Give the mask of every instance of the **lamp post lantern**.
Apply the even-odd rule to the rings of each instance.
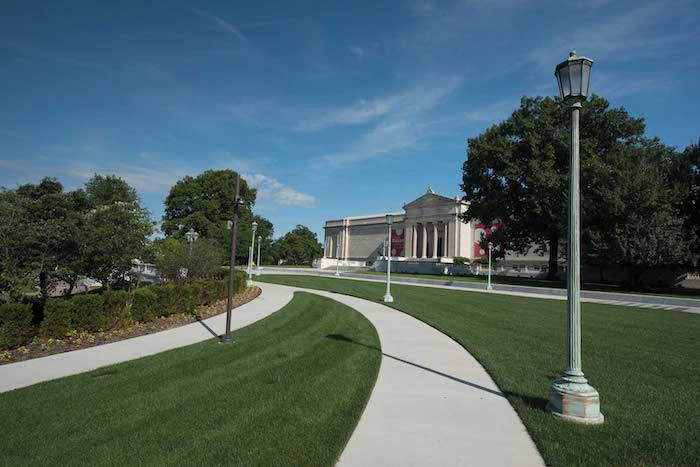
[[[387,252],[386,256],[387,262],[387,285],[386,292],[383,298],[383,302],[390,303],[394,301],[392,296],[390,292],[391,268],[391,235],[393,220],[393,215],[387,213],[386,217],[386,221],[388,225],[388,233]]]
[[[258,242],[257,258],[256,269],[256,275],[260,275],[260,260],[261,240],[262,238],[259,234],[257,238]]]
[[[251,241],[251,245],[249,249],[249,256],[247,272],[248,276],[248,286],[253,285],[252,276],[252,267],[254,250],[255,240],[255,234],[258,226],[257,222],[253,221],[251,225],[252,232]]]
[[[492,290],[493,288],[491,282],[492,257],[493,243],[489,241],[488,246],[488,277],[487,290]]]
[[[192,228],[190,228],[185,234],[184,236],[189,245],[190,252],[191,252],[193,244],[198,238],[199,234]]]
[[[582,371],[581,358],[580,254],[579,125],[580,110],[588,95],[592,60],[588,58],[577,56],[575,52],[571,52],[569,58],[555,67],[555,73],[559,87],[560,94],[565,104],[569,106],[571,114],[568,215],[567,294],[567,366],[562,377],[551,384],[547,410],[566,420],[589,424],[603,423],[604,418],[600,410],[600,395],[587,381]]]

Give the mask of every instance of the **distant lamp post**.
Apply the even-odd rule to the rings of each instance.
[[[193,228],[190,228],[185,234],[184,236],[189,245],[190,251],[191,253],[192,247],[194,242],[198,239],[199,235]]]
[[[249,286],[253,285],[252,276],[252,267],[254,250],[255,240],[255,234],[258,226],[257,222],[253,221],[251,225],[252,232],[251,245],[249,251],[249,256],[247,272],[248,276],[248,284]]]
[[[600,410],[599,393],[587,381],[582,371],[581,358],[580,275],[580,213],[579,164],[579,124],[580,110],[588,95],[592,60],[571,52],[569,58],[558,65],[555,70],[561,97],[571,110],[570,160],[568,209],[567,302],[568,329],[567,334],[567,366],[562,377],[551,385],[547,410],[566,420],[589,424],[603,423],[604,418]]]
[[[256,267],[256,275],[260,275],[260,260],[261,240],[262,238],[259,234],[257,238],[258,242],[257,260]]]
[[[390,303],[394,301],[394,300],[390,292],[391,268],[391,235],[393,220],[394,215],[388,214],[386,216],[386,222],[388,225],[388,232],[387,253],[386,257],[387,261],[387,285],[386,292],[383,298],[383,302]]]
[[[492,257],[493,243],[489,241],[488,246],[488,279],[487,290],[493,290],[492,284],[491,284],[492,262]]]

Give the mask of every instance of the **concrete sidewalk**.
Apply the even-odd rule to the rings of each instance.
[[[543,466],[544,462],[513,408],[481,365],[460,345],[435,329],[410,316],[380,304],[353,297],[316,290],[286,287],[290,291],[300,290],[334,299],[357,310],[370,320],[378,332],[383,356],[377,381],[367,406],[338,464],[342,466]],[[263,294],[278,290],[279,285],[262,284]],[[348,340],[346,345],[364,345],[364,343]]]
[[[150,355],[203,341],[224,334],[226,315],[224,313],[202,321],[160,332],[93,347],[0,366],[0,392],[7,391],[58,378],[93,370],[105,366]],[[272,291],[266,287],[268,291],[263,293],[252,301],[234,309],[232,313],[232,331],[244,327],[280,309],[292,299],[293,294],[290,290],[282,289]]]
[[[488,291],[484,283],[445,279],[436,275],[436,279],[414,278],[392,275],[392,283],[398,284],[430,287],[518,296],[562,300],[567,300],[567,289],[499,284],[493,283],[493,291]],[[700,300],[664,296],[621,293],[590,291],[583,290],[580,295],[583,302],[656,309],[694,313],[700,313]],[[324,277],[334,277],[334,271],[326,271],[314,269],[303,269],[263,268],[261,274],[308,275]],[[352,272],[341,272],[340,278],[376,282],[386,282],[385,276],[367,274]]]

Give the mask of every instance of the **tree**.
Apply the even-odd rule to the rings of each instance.
[[[678,208],[684,220],[683,230],[690,245],[690,254],[688,260],[689,267],[697,270],[700,265],[700,142],[686,148],[681,157],[675,159],[672,169],[674,179],[678,181],[677,185],[680,192],[680,201]]]
[[[317,235],[305,226],[301,225],[297,225],[297,227],[276,241],[276,249],[280,260],[286,264],[299,265],[311,265],[313,260],[322,256],[322,247],[318,240]]]
[[[184,240],[168,237],[152,242],[153,258],[159,272],[167,279],[180,282],[190,281],[197,279],[218,277],[222,271],[223,250],[215,240],[205,238],[201,238],[191,244],[187,244]]]
[[[519,108],[507,120],[488,129],[482,134],[468,140],[468,156],[463,166],[463,199],[471,204],[462,218],[466,221],[478,218],[483,224],[504,223],[492,240],[498,245],[497,254],[504,255],[507,250],[523,250],[535,243],[549,250],[549,275],[552,279],[556,277],[560,241],[565,238],[567,221],[568,168],[569,150],[569,111],[560,100],[538,97],[524,97]],[[587,219],[590,211],[588,197],[595,183],[605,183],[605,159],[607,154],[638,144],[644,132],[644,120],[632,118],[624,109],[609,109],[609,102],[594,95],[583,107],[581,118],[581,155],[583,220]]]
[[[161,228],[165,235],[181,239],[190,227],[196,230],[202,237],[215,239],[229,252],[230,232],[227,227],[228,221],[232,219],[235,200],[235,191],[236,173],[232,170],[208,170],[195,177],[187,176],[177,182],[171,189],[165,201],[165,211]],[[239,210],[239,227],[237,239],[238,261],[247,260],[249,246],[251,242],[251,231],[250,226],[253,219],[251,208],[244,207]],[[256,198],[256,190],[249,187],[245,179],[240,180],[240,196],[252,206]]]
[[[583,257],[587,263],[599,265],[603,267],[622,266],[632,272],[632,286],[642,288],[641,276],[647,270],[657,267],[676,269],[683,266],[690,254],[690,244],[684,230],[684,220],[676,207],[679,203],[679,191],[669,173],[679,155],[671,148],[666,147],[655,140],[649,140],[636,147],[627,147],[622,151],[613,151],[606,156],[607,172],[606,182],[593,184],[588,200],[595,208],[590,210],[585,228],[582,235]]]

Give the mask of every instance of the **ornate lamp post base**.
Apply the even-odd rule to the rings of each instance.
[[[585,424],[602,424],[604,421],[604,417],[600,410],[600,400],[598,391],[587,383],[584,376],[565,375],[553,383],[550,387],[549,399],[546,410],[556,416],[569,421]]]
[[[389,294],[385,294],[383,298],[383,301],[386,303],[391,303],[394,301],[393,296]]]

